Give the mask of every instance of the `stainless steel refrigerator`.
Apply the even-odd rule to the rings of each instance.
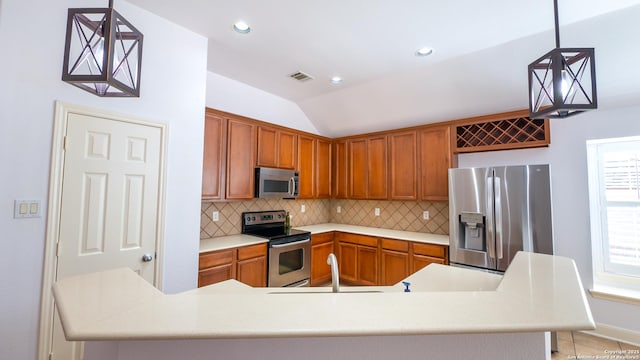
[[[461,266],[468,266],[489,271],[504,272],[517,252],[521,250],[549,254],[553,254],[553,244],[549,165],[526,165],[482,168],[449,169],[450,254],[450,264]]]

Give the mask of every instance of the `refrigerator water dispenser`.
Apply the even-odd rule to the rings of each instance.
[[[464,234],[464,242],[462,245],[463,248],[471,250],[486,251],[485,221],[485,216],[480,213],[462,212],[464,213],[459,214],[459,219],[462,230],[461,233]]]

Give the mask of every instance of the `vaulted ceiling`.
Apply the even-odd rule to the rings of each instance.
[[[295,102],[323,135],[340,136],[526,108],[528,104],[527,83],[527,65],[554,47],[552,0],[458,0],[446,1],[424,0],[268,0],[184,0],[180,1],[128,0],[137,5],[209,38],[208,70]],[[640,97],[640,69],[635,60],[640,58],[640,50],[636,40],[640,38],[640,0],[559,0],[561,47],[595,47],[598,89],[601,107],[639,102]],[[248,34],[233,32],[232,25],[240,19],[252,26]],[[299,70],[308,74],[314,79],[301,82],[288,77]],[[425,57],[415,56],[415,50],[424,46],[433,48],[433,53]],[[339,86],[330,82],[334,75],[344,79]]]

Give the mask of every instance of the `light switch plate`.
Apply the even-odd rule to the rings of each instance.
[[[380,208],[375,208],[374,211],[374,215],[376,216],[380,216]]]
[[[306,206],[305,205],[301,205],[301,211],[302,213],[306,212]]]
[[[219,221],[219,211],[213,211],[212,214],[212,220],[215,222]]]
[[[14,219],[29,218],[39,218],[41,209],[41,200],[14,200]]]

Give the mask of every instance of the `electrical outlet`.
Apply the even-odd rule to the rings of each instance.
[[[341,206],[337,206],[336,211],[337,213],[341,213]]]
[[[306,207],[305,205],[301,205],[301,212],[304,213],[306,212]]]
[[[219,211],[213,211],[212,214],[212,220],[215,222],[219,221]]]
[[[380,216],[380,208],[375,208],[374,211],[374,215],[376,216]]]
[[[430,216],[429,211],[423,211],[423,219],[425,220],[429,220]]]

